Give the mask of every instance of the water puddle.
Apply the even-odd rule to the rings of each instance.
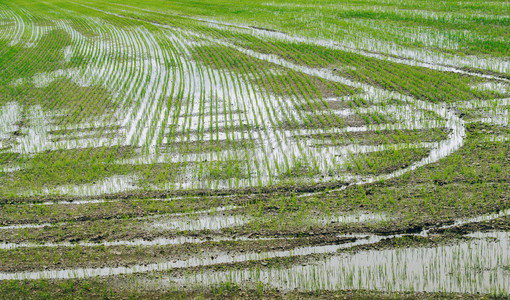
[[[499,82],[484,82],[486,83],[482,83],[474,85],[472,87],[477,90],[484,91],[490,91],[495,92],[501,94],[506,94],[510,93],[510,85]]]
[[[159,219],[171,218],[185,216],[197,217],[197,218],[203,215],[213,214],[222,212],[231,211],[237,209],[238,207],[234,205],[227,205],[229,206],[224,206],[214,207],[209,209],[203,210],[189,211],[174,213],[172,213],[164,215],[155,215],[146,217],[142,217],[138,218],[138,220],[142,220]],[[160,199],[163,200],[167,200],[165,199]],[[156,201],[158,201],[157,198]]]
[[[235,226],[244,224],[243,221],[247,220],[247,217],[234,215],[230,216],[220,215],[207,215],[234,210],[237,206],[222,206],[205,210],[201,210],[190,212],[173,213],[165,215],[157,215],[138,217],[132,220],[139,221],[149,221],[149,228],[187,230],[199,230],[208,229],[212,230],[219,229],[226,227]],[[55,224],[48,223],[34,224],[20,224],[0,226],[0,230],[33,229],[48,227],[53,227],[66,226],[69,222],[60,222]],[[90,200],[85,203],[103,203],[108,200]],[[56,202],[47,202],[49,203],[31,204],[29,205],[54,205]],[[84,204],[82,203],[77,203],[73,202],[65,202],[62,204]],[[155,201],[165,201],[169,199],[155,199]],[[153,201],[154,199],[149,200]]]
[[[501,218],[510,216],[510,209],[505,209],[507,210],[501,210],[501,211],[488,214],[480,216],[470,218],[466,218],[457,220],[452,224],[439,227],[439,229],[446,229],[461,226],[463,225],[489,221]],[[422,235],[426,235],[430,230],[426,230],[422,232]]]
[[[391,219],[385,214],[363,213],[356,213],[352,214],[345,215],[329,216],[325,216],[313,221],[318,221],[318,223],[326,225],[328,224],[341,223],[345,224],[354,223],[379,223],[384,221],[388,221]]]
[[[97,204],[114,202],[127,201],[124,199],[86,199],[82,200],[69,200],[47,201],[39,203],[31,203],[26,205],[80,205]],[[160,198],[136,199],[133,201],[145,201],[149,202],[156,201],[173,201],[191,199],[198,199],[201,197],[191,196],[178,196],[180,197]],[[227,198],[231,196],[222,196],[222,198]],[[212,211],[212,209],[207,211]]]
[[[510,255],[509,251],[510,237],[509,232],[496,232],[489,235],[497,238],[497,241],[486,240],[476,240],[452,245],[427,248],[406,248],[364,251],[354,254],[342,254],[317,262],[285,268],[230,269],[226,271],[193,273],[189,276],[165,279],[181,286],[194,287],[207,286],[227,282],[238,285],[249,285],[261,283],[265,286],[286,291],[297,290],[301,291],[362,289],[383,291],[444,292],[495,294],[508,294],[510,290]]]
[[[359,245],[366,244],[368,240],[361,240],[356,242],[339,245],[332,245],[313,247],[304,247],[290,250],[266,252],[264,253],[253,252],[242,254],[222,254],[215,256],[206,255],[202,257],[196,257],[185,260],[176,260],[160,263],[135,265],[127,267],[82,268],[57,270],[52,270],[9,273],[0,273],[0,280],[22,280],[55,279],[87,278],[99,276],[109,276],[130,274],[162,271],[174,269],[232,263],[238,263],[248,261],[266,259],[278,257],[285,257],[297,255],[307,255],[314,254],[333,253],[339,249]]]
[[[46,227],[55,226],[55,225],[48,223],[43,223],[41,224],[22,224],[14,225],[0,226],[0,230],[4,230],[21,229],[33,229],[42,228]]]
[[[31,206],[44,205],[79,205],[98,204],[112,202],[117,202],[122,200],[114,199],[110,200],[102,199],[89,199],[87,200],[67,200],[51,201],[47,201],[39,203],[34,203],[26,204]]]
[[[8,173],[17,172],[25,168],[25,166],[19,165],[11,165],[7,166],[3,165],[5,166],[0,166],[0,173]]]
[[[159,220],[149,223],[149,229],[164,230],[193,231],[210,230],[220,230],[220,229],[244,225],[250,221],[249,217],[242,215],[219,215],[215,214],[211,215],[189,216],[185,218],[179,218],[175,219],[171,217],[163,217]]]
[[[198,244],[208,242],[239,241],[252,241],[275,240],[271,238],[264,238],[254,239],[243,237],[232,238],[224,237],[197,238],[180,236],[172,239],[166,238],[159,238],[152,240],[141,240],[143,239],[133,240],[105,241],[101,242],[77,242],[47,243],[0,243],[0,249],[4,250],[8,250],[20,248],[47,248],[70,247],[95,247],[102,246],[106,247],[121,246],[126,246],[130,247],[137,246],[148,247],[174,245],[180,245],[188,243]]]
[[[37,196],[45,195],[49,196],[62,195],[85,197],[93,197],[124,192],[138,189],[137,182],[137,177],[133,175],[129,176],[121,176],[119,175],[106,178],[96,183],[77,185],[67,185],[50,188],[45,188],[41,190],[31,190],[20,192],[21,195],[26,196]],[[95,202],[96,200],[91,200]]]

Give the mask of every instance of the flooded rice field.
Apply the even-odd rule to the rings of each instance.
[[[142,5],[133,1],[38,1],[16,0],[0,4],[0,294],[14,298],[214,298],[336,298],[452,298],[506,298],[510,293],[510,185],[510,65],[508,61],[508,5],[498,2],[485,3],[397,1],[373,2],[272,2],[246,1],[234,8],[218,0],[185,5],[177,1],[148,0]]]

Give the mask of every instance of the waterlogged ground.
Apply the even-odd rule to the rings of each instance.
[[[251,1],[236,6],[229,2],[131,1],[55,1],[45,2],[17,0],[0,3],[0,292],[14,298],[168,297],[315,298],[353,298],[508,297],[510,293],[510,187],[510,83],[508,6],[505,2],[471,3],[460,2],[376,1],[353,2]]]

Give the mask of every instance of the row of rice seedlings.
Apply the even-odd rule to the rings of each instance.
[[[254,99],[250,101],[251,107],[251,111],[254,112],[255,130],[258,134],[258,149],[253,148],[254,154],[257,153],[257,150],[263,152],[263,159],[261,154],[257,155],[263,160],[259,169],[257,166],[258,185],[263,186],[267,184],[272,185],[273,183],[273,173],[271,164],[268,157],[268,151],[272,150],[268,148],[272,145],[270,144],[265,145],[263,144],[274,140],[274,137],[278,138],[281,135],[275,134],[276,129],[274,126],[274,110],[272,119],[272,114],[268,111],[269,108],[261,93],[262,93],[262,86],[259,79],[266,80],[265,78],[261,78],[261,75],[254,71],[254,61],[248,59],[244,56],[237,53],[233,53],[241,60],[240,65],[243,71],[243,80],[250,83],[247,85],[252,88]],[[273,132],[270,132],[266,125],[268,117],[273,126]],[[277,160],[276,163],[276,174],[279,174],[279,168]],[[266,85],[265,87],[266,97],[270,97]],[[253,80],[253,76],[257,80],[256,84]],[[264,114],[264,106],[266,110]],[[261,129],[263,129],[263,133],[261,133]]]
[[[166,54],[162,57],[164,66],[170,70],[168,75],[171,82],[171,89],[169,92],[168,89],[170,84],[164,86],[164,90],[157,101],[157,107],[155,111],[155,115],[152,119],[149,130],[148,136],[146,139],[147,150],[146,151],[147,155],[158,155],[165,133],[165,129],[167,128],[170,117],[171,108],[175,104],[171,102],[174,98],[175,89],[178,82],[177,79],[177,69],[176,65],[178,61],[178,53],[175,52],[173,44],[168,42],[164,42],[164,36],[162,33],[158,33],[158,42]],[[151,171],[156,163],[155,161],[154,164],[150,164],[147,169],[144,179],[140,179],[143,185],[151,175]]]
[[[246,78],[242,79],[246,82]],[[243,109],[246,111],[246,110],[245,106]],[[254,125],[257,127],[258,127],[258,125]],[[253,140],[253,137],[250,139]],[[237,63],[236,65],[238,65]],[[249,93],[249,90],[248,91]],[[249,126],[249,123],[248,124]],[[253,142],[252,143],[253,145]]]
[[[149,109],[145,110],[145,113],[141,120],[141,121],[145,123],[139,126],[143,128],[141,135],[136,138],[141,141],[137,144],[141,146],[143,142],[142,152],[146,152],[150,151],[152,138],[154,137],[150,134],[144,133],[152,129],[156,129],[161,125],[158,123],[154,123],[159,120],[156,116],[157,113],[160,112],[164,103],[163,99],[167,89],[168,85],[169,77],[169,73],[165,70],[160,70],[156,69],[155,72],[158,76],[158,80],[155,90],[145,92],[151,93],[152,102]],[[155,65],[158,67],[165,64],[160,60],[164,57],[169,56],[168,54],[164,55],[158,45],[158,54],[154,54],[156,62]],[[155,42],[152,44],[156,45],[159,43]]]
[[[233,160],[230,156],[233,151],[237,156],[238,148],[235,142],[234,134],[232,137],[232,147],[230,144],[230,137],[229,130],[233,130],[236,123],[227,121],[229,120],[233,121],[234,117],[230,108],[227,115],[227,105],[224,103],[219,106],[218,99],[218,94],[225,100],[225,96],[230,98],[231,92],[225,93],[225,86],[221,85],[222,92],[218,93],[214,88],[219,82],[223,82],[223,78],[220,74],[219,68],[214,68],[218,62],[218,57],[214,56],[211,61],[209,58],[209,53],[204,53],[200,48],[196,48],[194,57],[195,61],[204,61],[205,67],[211,87],[210,98],[204,100],[201,114],[204,124],[204,128],[209,127],[209,136],[205,135],[205,129],[201,133],[197,138],[198,143],[206,142],[210,144],[210,163],[201,161],[199,168],[201,173],[197,175],[197,178],[204,178],[210,188],[219,188],[219,178],[226,178],[231,185],[232,176],[230,176],[231,164],[234,163],[234,168],[239,167],[239,163],[237,159]],[[220,147],[213,148],[214,140],[218,146],[220,142],[219,135],[224,129],[227,143],[226,151],[228,154],[228,158],[223,157]],[[209,124],[205,124],[206,108],[210,109],[209,116],[210,120]],[[216,175],[216,185],[212,186],[215,178],[207,178],[212,177],[212,173]],[[207,171],[204,167],[203,163],[210,166]],[[232,79],[226,80],[227,84],[226,88],[228,89],[229,83]],[[244,112],[237,112],[235,116],[239,116]],[[207,150],[199,147],[199,152]],[[226,170],[220,167],[226,164]],[[219,81],[215,78],[219,74]],[[223,120],[222,124],[220,128],[220,120]],[[227,174],[220,174],[223,172],[227,172]],[[209,103],[208,108],[205,102]],[[223,116],[219,115],[223,111]],[[224,163],[221,159],[225,159]]]
[[[303,96],[308,103],[309,107],[314,111],[314,115],[319,116],[316,107],[318,108],[321,106],[320,102],[325,103],[320,93],[310,81],[308,76],[304,78],[306,78],[308,86],[299,78],[306,90],[307,94],[309,94],[312,100],[309,99],[306,94],[300,86],[299,87]],[[321,117],[319,120],[321,123],[321,128],[327,128],[330,126],[335,126],[328,117],[324,110],[320,110],[322,117],[326,120],[330,121],[328,125]],[[276,52],[284,51],[288,55],[293,55],[294,51],[288,51],[288,45],[284,44],[277,48]],[[321,65],[315,60],[321,56],[309,56],[310,60],[305,64],[310,65]],[[317,172],[319,172],[319,167],[317,161],[313,161]],[[294,55],[293,60],[303,63],[300,57],[295,57]],[[311,86],[314,90],[315,94],[314,96],[308,87]],[[331,139],[332,138],[335,144],[333,133],[329,133]],[[335,115],[331,111],[327,108],[329,115]],[[323,169],[327,169],[327,161],[325,167],[324,165]],[[341,118],[339,124],[342,125]],[[325,135],[322,135],[323,140]],[[323,83],[325,81],[322,79]],[[318,100],[314,99],[318,98]]]
[[[486,30],[483,34],[477,29],[484,28],[491,28],[497,32],[500,30],[490,21],[481,27],[477,20],[476,25],[472,23],[468,25],[463,22],[459,22],[459,17],[453,19],[443,18],[432,18],[423,17],[422,12],[416,12],[408,11],[407,16],[402,16],[394,12],[383,9],[377,12],[370,8],[366,7],[360,9],[355,17],[351,19],[349,32],[361,32],[363,36],[369,36],[373,39],[377,39],[379,43],[376,47],[383,43],[390,45],[398,44],[398,47],[406,47],[411,49],[417,46],[421,48],[431,48],[435,49],[440,48],[451,51],[467,54],[472,54],[473,50],[479,54],[486,53],[488,49],[492,48],[494,55],[503,49],[497,45],[494,33]],[[370,22],[370,17],[375,15],[382,16],[387,20],[375,22]],[[421,22],[431,27],[420,30],[416,29],[415,22]],[[356,45],[360,47],[375,47],[366,44],[366,38],[362,38]],[[436,28],[441,27],[437,34],[431,34],[429,28]],[[466,29],[470,29],[470,34],[464,34]],[[408,27],[412,32],[404,33]],[[436,17],[436,12],[428,12]],[[446,45],[454,46],[445,49]],[[437,39],[433,39],[435,35],[439,35]],[[492,39],[488,39],[487,36],[492,36]],[[492,43],[492,47],[486,47]],[[344,40],[349,40],[349,36]],[[336,20],[330,20],[334,23]],[[394,24],[395,21],[400,23]],[[424,34],[423,31],[428,32]]]
[[[57,103],[58,103],[58,102],[57,101]],[[81,105],[80,106],[81,108]],[[75,114],[75,116],[76,116],[76,115]]]
[[[237,156],[237,149],[233,151],[236,153],[236,163],[235,168],[240,169],[240,161],[246,163],[246,171],[248,175],[248,186],[253,186],[251,175],[254,171],[249,158],[248,159],[250,149],[253,149],[253,137],[250,128],[250,124],[247,118],[248,111],[244,102],[247,95],[243,94],[244,88],[243,84],[247,83],[241,81],[238,71],[234,68],[236,64],[227,52],[214,53],[209,52],[210,55],[214,55],[218,64],[216,67],[224,76],[227,79],[226,82],[232,83],[234,97],[234,101],[235,106],[229,105],[229,111],[233,108],[238,114],[239,118],[235,121],[230,114],[230,127],[234,143],[233,144],[236,149],[236,136],[240,136],[238,143],[243,151],[241,155]],[[240,181],[240,177],[234,179],[236,187],[239,187]],[[255,165],[258,163],[255,157],[254,159]]]
[[[475,97],[481,97],[480,93],[474,91],[468,86],[473,79],[468,80],[464,77],[457,75],[427,70],[422,68],[410,67],[371,58],[367,58],[360,55],[337,50],[332,50],[318,46],[314,54],[308,54],[309,45],[302,43],[299,44],[295,43],[277,42],[278,45],[282,44],[289,47],[289,51],[283,53],[280,51],[273,51],[284,57],[289,56],[291,52],[298,53],[303,59],[299,60],[304,65],[310,65],[314,67],[315,63],[309,63],[310,60],[319,57],[325,61],[318,65],[325,66],[332,66],[339,72],[348,76],[352,76],[359,77],[361,80],[369,83],[375,81],[379,85],[386,87],[391,90],[399,91],[403,92],[407,90],[419,99],[429,99],[437,101],[443,101],[452,102],[461,98],[466,100]],[[432,83],[434,87],[434,93],[430,88]],[[438,89],[445,91],[437,94]],[[404,79],[401,74],[406,74]]]
[[[24,63],[22,59],[21,63],[22,63],[21,67],[25,70],[31,70],[29,66],[28,68],[28,64],[32,65],[31,64],[34,62],[32,61],[25,60]],[[21,72],[17,72],[23,74],[25,73],[22,70]],[[11,63],[12,66],[14,64],[16,67],[16,63]],[[45,61],[43,60],[36,60],[39,61]],[[22,96],[22,93],[21,95],[17,94],[20,96]],[[29,55],[31,54],[26,53]],[[25,121],[24,119],[22,122]],[[61,39],[60,39],[61,41],[63,40]],[[31,52],[29,51],[28,51],[29,53]],[[20,128],[19,130],[21,130]]]
[[[204,142],[204,134],[205,128],[209,125],[205,123],[206,108],[212,109],[211,105],[206,103],[210,103],[211,99],[205,97],[208,97],[208,93],[206,89],[206,85],[202,83],[200,93],[198,110],[194,109],[193,114],[198,114],[198,116],[194,118],[199,120],[196,121],[196,141],[200,143],[196,151],[200,158],[202,151],[201,142]],[[194,176],[199,182],[197,187],[203,186],[203,170],[202,165],[203,161],[202,160],[197,163],[194,167]],[[199,77],[195,79],[204,83],[211,78],[206,79],[204,78],[206,73],[205,68],[200,64],[196,64],[198,68],[198,73]],[[195,61],[197,61],[197,56],[192,52],[191,58]],[[188,140],[188,147],[192,142]]]
[[[58,104],[58,100],[56,103]],[[63,100],[60,101],[63,102]],[[80,104],[80,106],[81,106],[81,105]],[[50,107],[50,109],[51,109],[51,108]]]
[[[107,28],[110,32],[105,35],[96,34],[96,36],[102,36],[106,40],[106,36],[110,36],[110,44],[114,44],[116,48],[111,49],[109,44],[108,54],[103,54],[111,57],[108,63],[98,64],[92,68],[94,69],[101,68],[101,73],[98,75],[99,79],[98,85],[107,86],[112,91],[118,87],[116,85],[120,76],[123,72],[118,70],[122,66],[119,66],[119,61],[125,61],[129,54],[122,50],[125,48],[126,42],[123,37],[123,33],[111,26],[107,26]],[[105,124],[115,124],[115,130],[118,131],[118,126],[116,118],[117,114],[113,113],[107,114],[104,107],[102,111],[95,111],[94,114],[101,117],[96,120],[102,122]],[[113,106],[118,108],[120,100],[115,99],[115,94],[111,91],[110,96],[112,98]],[[102,68],[99,66],[107,64],[108,68]],[[116,74],[113,80],[110,74]],[[91,68],[90,64],[87,68]],[[104,46],[100,46],[99,47],[104,48]],[[101,136],[102,132],[99,133]]]
[[[202,135],[202,140],[210,144],[209,148],[210,154],[209,160],[211,161],[207,170],[203,168],[202,176],[208,173],[211,178],[209,182],[209,188],[219,188],[219,183],[214,184],[213,180],[227,177],[229,181],[231,177],[230,171],[232,168],[230,158],[227,159],[227,174],[220,174],[226,171],[219,166],[222,166],[220,159],[221,148],[219,135],[221,130],[225,130],[227,144],[225,149],[230,153],[232,150],[237,152],[237,147],[233,146],[230,146],[229,129],[227,125],[226,108],[224,105],[219,106],[218,99],[218,94],[215,88],[218,84],[213,67],[215,66],[214,61],[209,60],[209,53],[202,51],[201,47],[196,47],[197,54],[196,58],[205,63],[209,80],[212,84],[210,94],[211,96],[209,108],[210,110],[209,114],[210,122],[209,140],[204,140],[205,131]],[[224,126],[220,126],[220,120],[223,120]],[[239,167],[236,159],[234,167]],[[220,93],[224,98],[225,92]],[[220,115],[221,111],[223,111],[224,115]],[[214,147],[214,142],[216,142],[216,147]],[[200,168],[204,167],[201,163]],[[216,156],[216,164],[214,161]]]
[[[252,37],[250,36],[242,36],[248,41],[254,45],[249,47],[258,49],[261,41],[262,42],[264,43],[262,49],[268,49],[264,51],[274,52],[281,51],[280,49],[274,49],[273,45],[264,41],[258,40],[254,41]],[[308,83],[314,90],[317,96],[321,99],[323,98],[320,95],[320,94],[313,84],[310,82],[308,77],[306,77]],[[336,115],[329,111],[330,114],[333,115],[333,119],[335,119],[338,124],[342,124],[342,120]],[[331,119],[324,113],[323,115],[325,119],[331,122]],[[286,52],[285,55],[290,56],[292,57],[293,53],[291,52]],[[321,120],[322,124],[324,125],[323,121]],[[312,95],[312,99],[316,99],[313,97]],[[240,39],[235,39],[236,41]],[[325,103],[323,100],[323,103]]]
[[[273,79],[273,80],[269,82],[273,90],[273,92],[276,98],[283,97],[285,95],[278,96],[277,92],[274,87],[275,82],[273,77],[270,78],[266,72],[264,67],[261,68],[255,67],[259,64],[253,60],[236,53],[238,57],[244,60],[240,65],[245,69],[245,66],[251,67],[251,73],[249,71],[245,70],[246,74],[251,74],[256,78],[259,92],[265,91],[265,98],[263,94],[262,97],[264,98],[256,100],[262,100],[265,108],[265,114],[260,105],[254,106],[252,102],[252,111],[257,108],[261,119],[261,123],[264,128],[266,138],[268,142],[275,140],[281,143],[288,143],[286,140],[287,136],[279,134],[284,130],[283,127],[282,120],[280,120],[280,116],[282,113],[285,119],[290,122],[286,112],[289,108],[285,109],[283,105],[278,106],[281,113],[276,112],[273,101],[268,101],[272,96],[266,81]],[[263,148],[262,150],[266,159],[267,169],[271,172],[272,166],[270,166],[267,157],[267,150]],[[271,122],[272,132],[268,130],[265,123],[269,117],[269,122]],[[276,170],[277,170],[276,174],[281,174],[281,171],[277,161],[274,161]],[[266,176],[269,176],[269,182],[272,182],[272,176],[269,172]],[[285,162],[288,165],[286,153],[284,153]],[[254,84],[249,75],[250,81],[253,87]],[[260,81],[262,81],[264,87],[263,89]],[[274,76],[272,72],[270,76]],[[256,126],[260,128],[260,124]]]
[[[255,102],[259,99],[258,92],[255,88],[251,79],[253,74],[246,71],[245,67],[247,63],[243,56],[227,50],[231,50],[229,49],[226,50],[232,53],[231,58],[232,56],[243,60],[239,63],[235,65],[241,65],[241,75],[244,81],[251,84],[247,85],[253,89],[253,98],[250,102],[251,106],[250,111],[254,113],[253,118],[255,123],[254,126],[255,130],[262,128],[262,124],[265,122],[264,118],[261,114],[260,107],[255,105]],[[267,163],[267,155],[265,147],[255,149],[255,145],[253,141],[252,142],[254,154],[260,151],[264,153],[263,155],[258,155],[262,161],[261,160],[260,165],[262,166],[256,165],[257,170],[258,184],[260,186],[266,184],[264,179],[261,177],[263,172],[261,171]],[[258,135],[260,140],[262,136],[260,133]],[[264,139],[256,144],[263,143]],[[260,121],[258,120],[257,115],[260,116]],[[251,128],[248,128],[249,131],[252,131]],[[267,176],[271,176],[271,174],[267,174]],[[260,85],[257,89],[260,90]],[[261,132],[259,131],[255,131],[256,132]],[[267,137],[267,131],[266,134]],[[266,161],[266,163],[263,162]]]
[[[314,108],[315,105],[310,101],[315,101],[315,95],[311,95],[312,100],[306,95],[310,93],[310,90],[308,89],[306,84],[302,81],[301,77],[293,72],[291,74],[295,79],[297,83],[296,85],[300,91],[300,95],[305,99],[310,107],[315,110]],[[316,124],[314,119],[312,121],[315,125],[314,127],[318,128],[322,128],[327,127],[323,119],[318,116],[321,123],[321,125]],[[305,107],[303,107],[304,103],[300,105],[302,106],[301,107],[296,108],[301,110]],[[300,160],[296,164],[301,165]],[[304,91],[303,87],[308,91]],[[315,115],[318,115],[316,111],[315,111]],[[315,165],[317,168],[317,165],[315,161]],[[306,161],[305,159],[305,163],[306,165]]]
[[[193,119],[192,116],[194,111],[195,99],[201,97],[196,95],[197,89],[201,87],[195,85],[200,82],[194,80],[199,77],[199,72],[196,65],[191,63],[189,59],[186,59],[188,51],[188,46],[184,44],[181,44],[180,54],[181,52],[185,61],[181,61],[184,67],[184,74],[188,76],[188,80],[184,80],[184,82],[189,82],[188,87],[183,87],[182,94],[183,100],[187,102],[180,105],[185,105],[183,112],[180,112],[181,108],[179,108],[179,112],[175,116],[175,130],[179,130],[182,125],[182,130],[176,132],[177,135],[171,140],[169,138],[169,142],[179,141],[179,148],[176,153],[187,153],[189,148],[189,143],[192,132],[190,131],[195,128],[192,124]],[[189,182],[187,169],[193,166],[188,166],[189,160],[178,160],[176,168],[178,170],[185,170],[183,176],[178,176],[178,187],[185,186],[189,184],[193,184],[193,180]],[[197,91],[202,94],[203,88]]]
[[[449,93],[450,95],[454,93]],[[286,55],[287,55],[287,54],[286,53]]]
[[[175,143],[178,125],[185,125],[186,123],[180,116],[184,113],[181,112],[183,100],[189,100],[191,89],[191,76],[186,81],[186,76],[190,76],[190,70],[185,59],[183,63],[184,56],[183,58],[179,53],[185,53],[184,48],[184,44],[171,42],[169,46],[172,50],[173,55],[175,72],[174,71],[175,78],[180,80],[173,82],[172,91],[167,103],[170,108],[167,116],[171,119],[171,123],[168,126],[168,133],[164,130],[161,131],[161,140],[163,144],[167,143],[166,150],[170,153],[176,152],[179,153],[183,143],[179,143],[178,149]],[[180,178],[176,177],[176,170],[180,170],[180,164],[174,170],[174,166],[169,162],[166,166],[162,179],[157,182],[168,180],[168,178],[172,179],[174,178],[180,180]],[[169,39],[174,39],[173,32]],[[190,84],[190,86],[185,86],[186,82]],[[149,171],[146,175],[149,176]]]
[[[162,129],[161,124],[151,124],[156,121],[149,115],[149,118],[143,117],[144,118],[139,120],[146,123],[148,122],[152,122],[148,124],[139,126],[141,127],[142,138],[137,135],[138,143],[134,144],[144,145],[142,152],[152,151],[156,144],[155,140],[159,138],[161,141],[162,136],[157,133]],[[152,106],[156,108],[150,111],[154,114],[162,109],[163,102],[159,97],[153,98],[150,95],[152,91],[147,92],[142,89],[138,89],[138,93],[135,95],[140,95],[142,90],[145,95],[145,97],[151,97]],[[148,54],[149,58],[156,58],[160,59],[164,57],[160,51],[160,49],[158,53],[154,52],[154,51]],[[134,125],[140,125],[138,124],[132,124],[130,130],[134,135]],[[136,83],[132,83],[130,89],[135,88]],[[162,88],[166,90],[168,86],[163,84]],[[144,132],[150,135],[147,137],[143,137]],[[163,81],[159,80],[159,86],[161,86],[164,80]],[[133,62],[131,66],[136,67],[136,63]],[[167,94],[164,91],[161,96],[162,97]],[[143,37],[147,37],[149,36],[146,32]],[[153,40],[150,44],[154,44],[157,42]],[[125,119],[125,123],[129,121],[129,119]],[[165,62],[165,65],[168,66],[168,62]],[[123,21],[125,21],[121,18],[118,18]],[[127,26],[133,26],[132,24]],[[160,66],[163,63],[159,63]],[[161,87],[158,87],[160,91]],[[144,139],[145,141],[139,140]],[[144,93],[146,93],[150,94],[148,95]]]
[[[235,14],[225,14],[225,11],[215,11],[214,19],[228,20],[232,23],[193,16],[198,12],[188,10],[188,7],[172,7],[164,13],[160,8],[168,6],[170,4],[150,3],[144,3],[143,11],[155,14],[175,15],[179,12],[188,11],[188,17],[217,27],[222,26],[238,29],[255,31],[259,34],[269,36],[282,36],[282,33],[260,29],[252,28],[241,24],[257,24],[257,26],[275,29],[280,29],[295,35],[286,39],[305,40],[297,36],[308,36],[308,41],[320,44],[326,44],[352,52],[356,52],[368,56],[377,56],[383,59],[396,61],[401,60],[394,57],[376,54],[373,52],[382,52],[394,56],[410,58],[403,62],[416,65],[415,60],[423,61],[427,65],[433,66],[435,62],[440,61],[445,64],[459,67],[468,66],[479,69],[490,69],[496,72],[508,72],[508,63],[492,58],[473,59],[464,55],[453,56],[429,49],[420,48],[404,43],[386,42],[380,39],[374,43],[373,39],[357,38],[360,30],[345,30],[345,28],[352,28],[352,23],[347,20],[352,19],[363,18],[364,11],[355,12],[358,7],[352,12],[345,12],[343,7],[338,11],[333,12],[334,15],[342,15],[347,13],[348,19],[344,20],[337,18],[328,18],[328,24],[327,30],[320,30],[318,34],[315,27],[301,26],[297,20],[311,20],[315,22],[316,18],[311,16],[303,17],[310,11],[306,9],[297,14],[293,9],[287,17],[277,18],[267,14],[265,9],[253,8],[258,12],[245,14],[248,10]],[[474,25],[458,24],[447,19],[434,19],[432,23],[444,30],[445,26],[459,26],[461,39],[466,37],[470,38],[474,35],[463,34],[465,29],[485,28],[484,35],[488,34],[494,38],[474,43],[467,39],[469,52],[477,48],[484,53],[491,49],[497,53],[504,49],[503,42],[493,40],[498,39],[504,34],[501,27],[497,26],[495,22],[507,22],[503,21],[485,20],[484,25],[480,26],[480,18],[477,14]],[[406,22],[413,22],[410,16],[400,17],[392,11],[388,12],[385,7],[385,13],[368,12],[367,17],[381,14],[388,18],[396,17],[399,21],[404,23],[397,26],[406,26]],[[421,14],[436,16],[436,9],[432,12],[429,7],[423,7],[421,12],[407,11],[420,19]],[[114,5],[132,8],[137,5],[132,3],[131,5],[121,4]],[[456,30],[449,30],[446,36],[455,36]],[[336,23],[342,23],[341,27],[331,25]],[[278,12],[285,16],[286,12],[279,10]],[[380,18],[378,24],[386,22]],[[274,21],[284,21],[281,25]],[[146,9],[151,6],[159,9]],[[313,32],[309,32],[309,28],[314,28]],[[425,19],[421,22],[432,22]],[[313,10],[313,14],[317,14],[317,10]],[[374,9],[370,5],[367,9]],[[491,16],[491,14],[484,14],[484,16]],[[467,18],[470,14],[464,14]],[[481,49],[478,45],[484,45]],[[363,48],[369,51],[359,50]],[[110,9],[115,7],[110,5]]]

